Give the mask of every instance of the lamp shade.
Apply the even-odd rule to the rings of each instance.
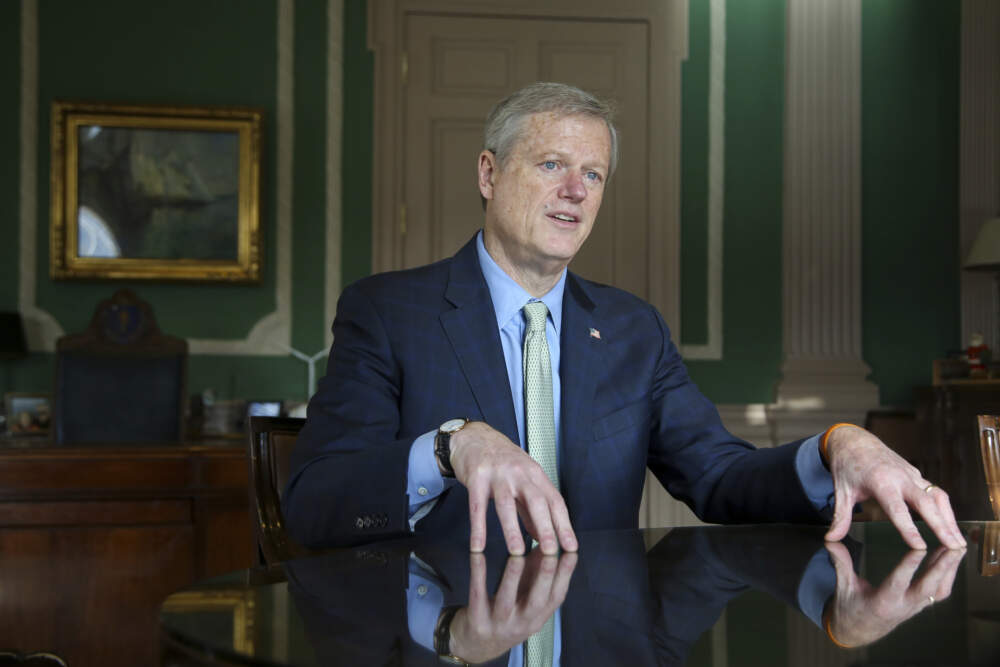
[[[27,356],[28,351],[20,314],[16,312],[0,312],[0,360],[8,360],[21,358]]]
[[[987,221],[982,225],[963,265],[965,270],[1000,271],[1000,218],[995,218]]]

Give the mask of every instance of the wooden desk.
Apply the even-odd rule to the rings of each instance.
[[[204,577],[252,565],[252,534],[248,511],[246,454],[242,441],[164,446],[110,446],[62,447],[38,441],[0,441],[0,648],[26,651],[49,650],[62,656],[74,667],[90,665],[153,665],[157,659],[157,606],[168,593]]]

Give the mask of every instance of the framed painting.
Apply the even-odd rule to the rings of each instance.
[[[12,392],[4,394],[4,404],[7,426],[6,431],[8,435],[17,437],[38,435],[43,436],[49,434],[51,423],[51,410],[50,399],[47,394]]]
[[[131,106],[58,102],[53,103],[51,145],[51,277],[58,279],[128,279],[257,282],[260,276],[259,192],[261,113],[253,109]]]

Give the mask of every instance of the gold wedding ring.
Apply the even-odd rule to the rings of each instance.
[[[926,493],[930,493],[932,489],[937,488],[937,485],[932,483],[925,487],[923,490]]]

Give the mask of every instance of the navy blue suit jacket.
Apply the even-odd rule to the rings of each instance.
[[[350,545],[408,532],[407,464],[412,440],[452,417],[482,420],[518,443],[515,414],[492,301],[478,261],[474,238],[452,258],[414,269],[370,276],[346,288],[340,298],[327,372],[309,405],[308,419],[293,453],[292,474],[283,499],[287,525],[293,538],[308,546]],[[576,530],[635,528],[647,465],[673,496],[687,503],[702,520],[713,522],[822,521],[803,491],[794,467],[795,452],[802,441],[760,451],[727,432],[716,410],[691,381],[663,320],[653,306],[619,289],[591,282],[570,273],[565,284],[561,337],[561,450],[559,454],[561,490]],[[416,528],[419,532],[463,536],[469,532],[468,495],[460,483],[444,493]],[[488,540],[503,538],[492,506],[488,513]]]

